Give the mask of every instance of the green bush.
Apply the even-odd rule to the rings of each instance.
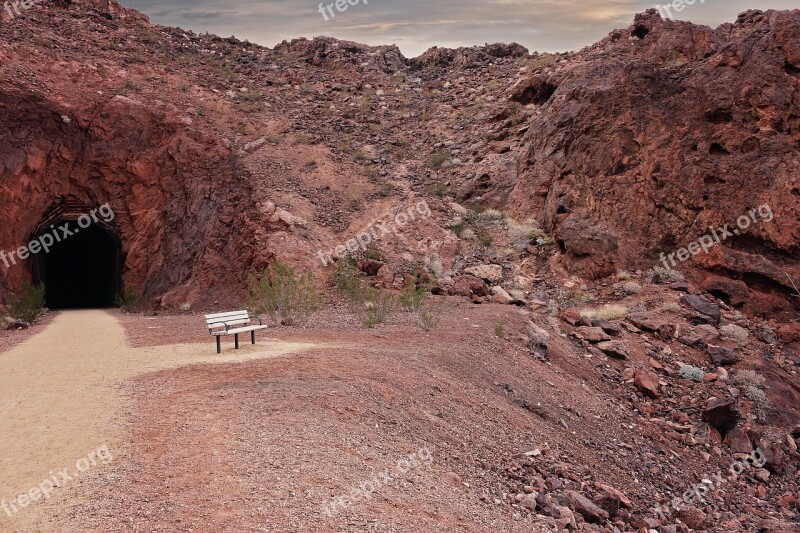
[[[421,329],[427,332],[435,329],[438,325],[442,309],[440,305],[429,305],[421,308],[415,313],[417,323]]]
[[[680,368],[680,374],[683,378],[694,381],[698,382],[702,382],[705,373],[702,369],[695,367],[691,365],[686,365]]]
[[[251,311],[255,314],[265,313],[273,320],[278,321],[284,325],[306,324],[313,313],[321,308],[321,297],[314,284],[313,274],[309,269],[300,274],[286,264],[276,261],[269,271],[263,270],[249,276],[249,296]]]
[[[396,303],[396,298],[394,294],[383,290],[361,285],[356,293],[354,298],[351,302],[356,313],[366,327],[373,328],[379,324],[385,323],[392,312]]]
[[[400,303],[404,310],[411,312],[416,312],[420,310],[429,292],[428,287],[417,287],[414,285],[410,285],[402,291],[400,298]]]
[[[332,278],[332,282],[335,288],[344,294],[347,298],[352,300],[356,296],[361,284],[360,273],[353,259],[351,258],[343,258],[336,263],[336,272]]]
[[[132,313],[137,311],[141,302],[142,296],[142,292],[139,288],[133,287],[125,287],[115,297],[115,306],[122,309],[127,312]]]
[[[45,312],[45,288],[43,284],[33,285],[25,281],[19,293],[11,293],[9,299],[9,312],[12,317],[28,323],[33,323],[39,316]]]

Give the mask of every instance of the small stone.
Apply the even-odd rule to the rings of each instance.
[[[682,297],[682,301],[687,305],[699,313],[709,318],[713,323],[717,324],[720,322],[721,314],[720,307],[716,304],[699,295],[687,295]]]
[[[609,513],[599,507],[587,498],[575,491],[568,491],[566,494],[567,498],[576,512],[582,515],[587,522],[602,523],[609,519]]]
[[[626,343],[622,341],[606,341],[598,344],[597,348],[601,350],[609,356],[616,359],[626,360],[629,358],[628,351],[628,347]]]
[[[607,341],[611,339],[611,337],[605,333],[603,329],[598,327],[580,327],[575,330],[575,335],[579,338],[586,341],[595,343],[603,341]]]
[[[741,360],[741,356],[733,349],[709,344],[707,347],[707,351],[712,361],[715,365],[726,366],[734,365]]]
[[[660,396],[659,387],[659,378],[654,372],[647,370],[640,370],[635,373],[634,379],[636,387],[646,396],[652,398],[657,398]]]

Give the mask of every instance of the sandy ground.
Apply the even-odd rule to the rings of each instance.
[[[263,334],[255,346],[243,343],[240,351],[228,350],[220,356],[215,353],[213,339],[203,344],[175,344],[161,347],[133,348],[126,342],[125,330],[112,315],[103,311],[72,311],[58,314],[50,325],[41,332],[0,355],[0,461],[0,499],[10,503],[6,509],[0,509],[0,531],[37,531],[32,524],[53,505],[58,505],[59,493],[72,488],[88,476],[99,475],[110,458],[125,445],[119,421],[128,401],[118,384],[142,373],[200,363],[220,363],[277,357],[302,350],[312,345],[302,343],[268,341]],[[39,500],[23,508],[17,496],[38,487],[49,491],[49,480],[53,481],[52,496],[46,501],[35,491],[29,496]]]

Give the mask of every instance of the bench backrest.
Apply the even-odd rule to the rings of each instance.
[[[205,317],[209,330],[217,328],[224,328],[227,326],[235,326],[248,325],[251,321],[248,310],[243,310],[239,311],[235,311],[205,315]]]

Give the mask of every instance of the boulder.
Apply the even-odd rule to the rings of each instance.
[[[652,398],[657,398],[660,396],[659,387],[660,381],[658,375],[649,370],[638,370],[634,376],[634,382],[637,388],[646,396]]]
[[[365,259],[357,263],[359,270],[369,276],[373,276],[378,275],[379,270],[386,264],[382,261],[371,259]]]
[[[448,290],[449,294],[455,296],[471,297],[476,296],[482,297],[488,295],[489,290],[487,285],[479,278],[469,275],[461,275]]]
[[[682,302],[702,315],[709,318],[714,324],[719,324],[721,316],[721,312],[718,305],[699,295],[687,295],[682,297]]]
[[[575,335],[579,338],[583,340],[595,343],[605,341],[611,340],[611,337],[605,333],[603,329],[598,327],[580,327],[575,330]]]
[[[501,265],[489,264],[480,265],[471,267],[464,269],[464,273],[481,279],[489,283],[496,283],[502,280],[503,272]]]
[[[711,426],[724,435],[736,426],[740,416],[735,400],[729,400],[717,399],[709,403],[703,413],[703,419]]]
[[[600,523],[604,522],[609,519],[609,513],[576,491],[567,491],[566,496],[572,508],[584,518],[587,522]]]
[[[607,341],[597,344],[597,348],[599,349],[609,356],[615,359],[626,360],[629,358],[628,351],[628,345],[623,341],[613,340],[615,341]]]
[[[733,349],[709,344],[707,347],[707,351],[714,364],[720,366],[729,366],[735,364],[741,360],[742,356]]]
[[[546,356],[549,343],[549,333],[537,325],[531,322],[529,322],[526,327],[526,333],[528,337],[528,346],[531,353],[542,357]]]

